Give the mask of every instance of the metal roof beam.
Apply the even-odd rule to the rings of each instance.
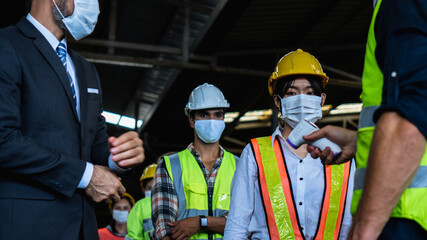
[[[209,13],[208,19],[204,23],[204,27],[197,32],[197,36],[194,37],[194,41],[192,41],[191,46],[187,46],[189,51],[188,54],[190,55],[196,49],[200,42],[205,36],[208,30],[215,21],[221,11],[228,0],[218,0],[215,6]],[[145,122],[140,129],[140,132],[142,132],[154,113],[157,109],[160,103],[167,92],[175,80],[179,73],[179,71],[175,71],[171,77],[170,77],[159,98],[158,101],[156,101],[148,112],[143,118],[144,122]],[[185,65],[190,63],[180,63]],[[185,3],[189,3],[186,0]]]
[[[348,72],[346,71],[340,70],[336,68],[331,67],[327,65],[322,64],[322,66],[324,69],[334,73],[338,74],[342,76],[347,77],[356,81],[360,82],[362,81],[362,77],[356,75]]]
[[[215,66],[207,64],[190,63],[188,62],[169,60],[162,60],[150,58],[135,57],[111,55],[94,53],[83,52],[79,52],[82,56],[93,62],[104,63],[110,62],[113,63],[118,62],[129,65],[146,67],[151,67],[155,66],[179,69],[185,69],[206,71],[219,72],[231,74],[251,76],[268,78],[271,72],[251,69],[238,68],[222,66]],[[332,78],[328,81],[330,85],[342,86],[354,88],[361,88],[361,82],[357,81]]]
[[[295,50],[295,48],[263,48],[259,49],[246,49],[236,50],[218,51],[214,53],[214,55],[219,57],[228,56],[232,57],[233,56],[254,55],[265,54],[283,54],[293,50]],[[338,45],[334,44],[336,45],[326,45],[321,47],[323,48],[319,49],[314,49],[316,52],[329,51],[336,51],[359,50],[364,50],[366,46],[365,44],[348,44]],[[300,48],[305,49],[307,49],[307,51],[312,49],[314,48],[307,46],[303,46]]]
[[[77,42],[73,42],[74,44],[79,45],[99,46],[103,47],[114,48],[118,48],[130,50],[145,51],[147,52],[162,53],[177,55],[182,55],[183,53],[182,48],[179,48],[167,46],[162,46],[149,44],[145,44],[126,42],[108,40],[94,39],[82,39]],[[204,61],[211,62],[213,57],[208,55],[190,54],[189,58],[193,60]]]

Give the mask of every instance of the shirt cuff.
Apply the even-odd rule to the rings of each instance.
[[[109,168],[116,173],[120,173],[118,174],[124,173],[129,170],[132,168],[130,168],[127,169],[119,167],[111,158],[112,156],[110,153],[108,164]]]
[[[87,187],[92,177],[93,171],[93,164],[88,162],[86,162],[86,167],[82,177],[78,185],[78,188],[83,189]]]

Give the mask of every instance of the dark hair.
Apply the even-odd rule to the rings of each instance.
[[[154,178],[145,178],[147,179],[143,179],[142,184],[143,188],[146,188],[148,182],[152,180]]]
[[[130,198],[126,196],[123,196],[122,199],[126,199],[129,203],[132,209],[133,205],[133,200]]]
[[[288,89],[290,88],[293,82],[297,77],[301,77],[302,76],[306,78],[309,82],[311,86],[313,89],[315,95],[320,96],[322,95],[320,94],[325,92],[325,90],[322,84],[322,79],[319,77],[312,75],[290,75],[292,76],[288,76],[281,78],[280,78],[276,81],[273,94],[275,94],[281,97],[283,97]]]
[[[126,196],[121,196],[121,199],[120,200],[124,199],[128,201],[129,202],[131,209],[133,206],[133,200],[130,198]],[[113,201],[112,200],[111,206],[111,208],[112,210],[117,202]]]
[[[189,117],[195,119],[195,117],[196,113],[202,111],[207,110],[208,109],[201,109],[197,110],[193,110],[189,112]],[[217,109],[222,109],[224,114],[225,114],[226,111],[225,110],[227,109],[223,108],[219,108]]]

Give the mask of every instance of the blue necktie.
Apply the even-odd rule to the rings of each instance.
[[[73,96],[73,98],[75,106],[77,106],[76,94],[75,90],[74,83],[67,69],[67,64],[66,53],[67,55],[66,47],[64,43],[60,42],[57,48],[56,47],[56,51],[62,63],[66,70],[68,77],[69,81]]]

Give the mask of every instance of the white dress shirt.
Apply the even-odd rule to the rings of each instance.
[[[52,47],[55,52],[58,45],[60,41],[46,28],[32,16],[29,12],[26,17],[46,39]],[[75,67],[71,58],[67,52],[66,58],[67,60],[67,69],[73,81],[75,87],[76,99],[77,104],[76,105],[76,109],[79,120],[80,118],[80,99],[78,80],[77,82]],[[93,173],[93,164],[87,161],[86,167],[80,182],[79,183],[78,188],[86,188],[90,181]],[[127,170],[120,167],[112,160],[110,155],[108,164],[111,170],[115,171],[117,173],[122,173]],[[60,40],[67,46],[66,39]]]
[[[249,235],[253,239],[270,239],[260,188],[258,174],[258,167],[250,145],[249,143],[243,150],[232,181],[230,209],[225,229],[224,239],[248,239]],[[281,132],[278,127],[272,135],[272,141],[278,136],[284,155],[291,183],[299,219],[305,239],[312,239],[316,233],[323,196],[324,187],[324,169],[320,159],[313,159],[309,154],[303,159],[299,157],[289,148],[281,134]],[[351,169],[344,215],[339,239],[346,239],[352,222],[352,217],[350,211],[350,206],[353,190],[355,166],[354,160],[352,160]]]

